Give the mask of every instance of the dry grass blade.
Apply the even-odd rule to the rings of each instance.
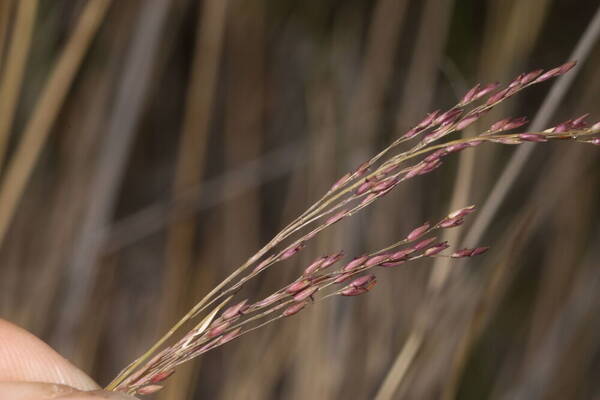
[[[108,8],[111,0],[97,0],[88,3],[58,60],[43,90],[33,113],[24,130],[22,138],[8,166],[3,180],[0,185],[0,241],[0,246],[4,241],[5,237],[27,183],[69,89],[94,36],[97,31]]]
[[[14,30],[7,56],[7,62],[4,68],[0,85],[0,170],[1,172],[10,135],[10,131],[18,101],[17,101],[22,83],[28,54],[31,46],[31,39],[33,35],[36,13],[38,6],[38,0],[23,0],[18,3]],[[0,12],[9,12],[7,5],[3,5],[4,9]],[[2,49],[0,45],[0,56],[2,53]],[[0,42],[4,39],[0,36]],[[10,5],[9,1],[4,3]]]
[[[13,1],[11,0],[8,0],[0,2],[0,72],[4,65],[4,59],[5,61],[4,52],[4,48],[8,41],[6,40],[11,20]]]
[[[401,352],[396,359],[393,365],[384,380],[375,397],[375,400],[386,400],[393,399],[397,388],[398,382],[402,381],[412,362],[419,350],[423,341],[424,333],[418,329],[414,329],[406,341]]]

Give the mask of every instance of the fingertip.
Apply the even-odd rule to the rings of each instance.
[[[108,392],[100,390],[88,392],[83,392],[67,386],[56,384],[33,382],[2,382],[0,385],[0,399],[5,400],[77,400],[136,400],[136,399],[121,393],[113,392]]]
[[[45,343],[27,331],[7,321],[0,319],[0,382],[43,382],[69,386],[82,390],[93,390],[100,389],[98,385],[84,373],[56,352]]]

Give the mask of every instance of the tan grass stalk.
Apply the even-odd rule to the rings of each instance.
[[[1,79],[0,84],[0,171],[1,173],[10,136],[10,132],[18,103],[20,90],[22,85],[35,24],[36,14],[38,6],[38,0],[20,0],[18,4],[12,37],[6,59],[6,64],[3,69],[0,62]],[[0,14],[5,13],[2,18],[8,18],[10,2],[4,2]],[[2,43],[5,35],[0,35],[0,57],[2,54]],[[8,19],[1,21],[3,32]]]
[[[13,157],[9,163],[4,178],[0,184],[0,241],[0,246],[4,241],[5,237],[16,210],[18,204],[53,125],[87,50],[101,23],[111,0],[96,0],[88,3],[66,45],[58,59],[42,92],[30,119],[25,127],[20,141]]]

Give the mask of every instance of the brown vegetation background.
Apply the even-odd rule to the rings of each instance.
[[[338,178],[434,109],[449,107],[475,82],[507,81],[521,72],[567,62],[597,10],[596,0],[58,0],[0,0],[0,315],[38,334],[103,384],[148,347],[196,301],[318,197]],[[225,346],[178,370],[157,399],[592,399],[600,397],[600,237],[599,212],[600,152],[591,146],[555,143],[536,145],[486,231],[476,236],[478,244],[493,246],[491,252],[470,261],[424,261],[381,274],[377,288],[363,297],[329,301]],[[472,204],[483,205],[515,151],[514,147],[486,145],[457,157],[435,173],[413,180],[361,215],[336,226],[303,253],[264,275],[246,290],[248,295],[267,294],[292,279],[313,257],[343,248],[349,256],[387,245],[427,219],[439,219],[451,209]],[[548,126],[586,112],[600,118],[600,47],[593,43],[564,99],[548,117]],[[502,105],[486,122],[506,116],[535,115],[553,83],[545,83]],[[465,227],[448,233],[458,247],[468,233],[472,217]]]

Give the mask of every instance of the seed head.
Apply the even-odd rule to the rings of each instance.
[[[433,238],[429,238],[421,241],[416,244],[413,246],[412,247],[415,251],[420,250],[424,248],[429,246],[430,244],[436,240],[436,239],[434,236]]]
[[[453,218],[447,218],[440,222],[439,225],[442,228],[450,228],[458,226],[463,224],[464,220],[462,217],[457,217]]]
[[[318,286],[311,286],[299,292],[295,295],[294,296],[294,300],[297,301],[302,301],[310,297],[318,290]]]
[[[355,193],[356,195],[360,195],[368,191],[372,185],[372,182],[368,180],[366,180],[356,189]]]
[[[347,215],[348,211],[347,210],[343,210],[339,212],[330,217],[326,220],[326,225],[331,225],[339,221]]]
[[[476,248],[472,251],[471,256],[475,256],[480,255],[486,252],[491,248],[489,247],[479,247],[477,248]]]
[[[375,192],[382,192],[391,188],[396,185],[399,181],[397,178],[389,178],[385,180],[372,187],[372,191]]]
[[[335,191],[349,181],[351,175],[348,173],[343,176],[331,187],[330,191]]]
[[[362,255],[364,256],[357,257],[350,261],[347,265],[343,267],[343,271],[347,271],[345,272],[351,271],[359,267],[366,262],[369,258],[370,257],[366,255]]]
[[[390,261],[379,264],[383,267],[394,267],[405,263],[407,261],[405,260],[398,260],[394,261]]]
[[[476,100],[488,94],[497,89],[500,85],[497,81],[496,83],[491,83],[483,87],[475,96],[473,100]]]
[[[457,123],[456,130],[462,130],[464,129],[479,119],[481,115],[481,113],[476,113],[476,114],[469,116],[466,117],[461,120]]]
[[[240,336],[241,331],[241,327],[239,327],[229,332],[222,336],[222,337],[219,342],[219,344],[224,344]]]
[[[224,321],[222,322],[221,322],[216,326],[208,331],[208,334],[207,334],[209,338],[215,337],[221,334],[231,325],[231,321]]]
[[[533,81],[543,73],[543,69],[539,69],[530,72],[523,75],[521,79],[521,84],[524,85],[531,83]]]
[[[448,248],[449,246],[447,242],[441,242],[429,248],[424,252],[424,256],[431,256],[439,254],[442,251]]]
[[[404,260],[411,254],[415,252],[415,249],[411,248],[407,248],[409,249],[404,249],[396,252],[391,255],[391,260]]]
[[[320,269],[324,269],[334,264],[338,261],[344,256],[344,252],[340,250],[340,252],[327,256],[326,260],[322,264]]]
[[[280,259],[281,261],[291,257],[297,253],[305,247],[305,243],[303,242],[298,243],[298,244],[291,246],[287,249],[282,252]]]
[[[545,136],[540,134],[527,133],[523,133],[518,135],[519,139],[530,142],[547,142],[548,140]]]
[[[137,389],[137,394],[142,395],[147,395],[155,393],[161,390],[164,387],[161,385],[148,385],[141,388]]]
[[[527,118],[525,117],[520,117],[518,118],[510,119],[506,124],[503,129],[504,130],[510,130],[518,128],[525,125],[529,122]]]
[[[440,110],[437,110],[433,112],[428,114],[425,117],[414,129],[423,130],[431,126],[434,120],[436,119],[440,112]]]
[[[377,265],[378,265],[387,260],[390,258],[390,254],[384,254],[380,255],[377,255],[370,258],[365,262],[365,266],[367,267],[371,267]]]
[[[283,311],[283,315],[287,317],[295,314],[302,310],[306,305],[308,301],[301,301],[303,302],[296,303],[288,307]]]
[[[376,279],[373,274],[369,274],[355,279],[342,290],[341,294],[345,296],[352,296],[356,295],[361,294],[369,290],[376,285]]]
[[[304,270],[304,275],[306,276],[311,275],[316,272],[320,269],[323,263],[327,258],[327,256],[324,256],[317,259]]]
[[[224,311],[221,317],[225,320],[227,320],[239,315],[243,312],[243,310],[247,308],[246,304],[248,300],[246,299],[242,301],[235,305],[230,307]]]
[[[487,100],[486,105],[491,105],[496,103],[504,99],[507,95],[510,89],[506,88],[498,92],[493,95]]]
[[[421,226],[417,228],[416,228],[407,235],[406,239],[409,241],[413,241],[417,239],[427,232],[429,229],[431,225],[427,222]]]
[[[161,382],[165,380],[169,377],[174,374],[175,370],[176,369],[170,369],[168,370],[159,372],[159,373],[153,375],[151,379],[150,380],[151,383],[157,383]]]
[[[260,263],[253,269],[253,273],[257,273],[260,272],[266,268],[268,264],[272,262],[272,260],[271,258],[267,258]]]
[[[426,163],[434,162],[444,156],[448,153],[447,149],[439,149],[434,152],[430,154],[425,158],[422,160]]]
[[[298,281],[297,281],[289,285],[285,290],[286,293],[293,294],[298,292],[306,288],[310,285],[311,281],[307,279],[303,279]]]
[[[279,301],[284,297],[285,297],[285,293],[275,293],[262,300],[257,302],[252,305],[253,308],[260,308],[268,306],[273,304]]]
[[[459,106],[463,106],[468,104],[473,101],[473,100],[480,89],[480,84],[478,83],[465,94],[461,100],[459,104]]]
[[[368,170],[370,166],[369,162],[365,162],[363,163],[357,167],[353,174],[354,177],[359,177],[364,175]]]
[[[369,291],[365,288],[348,287],[342,290],[341,290],[340,294],[343,296],[355,296],[363,294]]]
[[[449,256],[452,258],[461,258],[470,257],[472,253],[473,249],[470,249],[466,248],[464,249],[458,250],[451,254],[453,255]]]
[[[475,205],[471,205],[454,211],[450,213],[447,217],[448,219],[461,218],[470,214],[475,211]]]
[[[340,283],[344,282],[354,275],[350,274],[352,273],[343,273],[345,274],[341,274],[332,282],[335,283]]]

